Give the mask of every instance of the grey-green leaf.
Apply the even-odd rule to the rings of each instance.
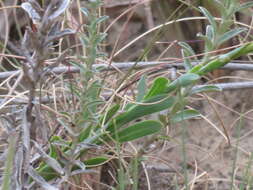
[[[199,7],[199,8],[204,15],[205,15],[212,26],[214,30],[214,33],[218,32],[217,31],[217,26],[216,22],[214,18],[207,9],[203,7]]]
[[[156,96],[144,101],[144,103],[147,103],[147,105],[136,105],[132,107],[127,111],[126,112],[121,114],[114,119],[114,120],[113,122],[112,120],[107,129],[109,131],[113,131],[121,127],[127,123],[128,123],[144,116],[159,112],[166,109],[170,108],[174,104],[175,100],[175,97],[168,97],[167,93],[162,95]]]
[[[251,1],[249,2],[247,2],[240,5],[236,10],[237,11],[241,11],[245,9],[253,7],[253,2]]]
[[[61,2],[57,4],[56,4],[54,8],[56,10],[52,10],[53,13],[48,17],[51,21],[52,20],[56,18],[62,14],[67,8],[70,2],[70,0],[63,0],[58,2]]]
[[[100,17],[96,20],[96,24],[99,24],[103,22],[109,18],[109,17],[105,15],[106,16],[102,16]]]
[[[195,54],[195,53],[191,46],[188,44],[184,42],[179,42],[178,44],[186,51],[189,56],[194,56]]]
[[[147,78],[146,75],[142,75],[138,83],[137,88],[138,93],[137,94],[136,101],[138,102],[142,101],[146,93],[147,88],[147,84],[146,79]]]
[[[39,185],[44,189],[51,190],[57,190],[59,189],[55,187],[46,182],[46,180],[41,176],[30,166],[28,172],[29,176]]]
[[[44,161],[59,174],[61,175],[65,175],[63,174],[65,173],[63,169],[56,159],[53,158],[46,154],[42,148],[34,141],[33,141],[35,146],[34,146],[38,152],[41,156],[43,161]]]
[[[236,28],[234,29],[229,31],[222,35],[218,40],[218,45],[220,45],[234,37],[243,32],[247,30],[244,28]]]
[[[209,40],[209,41],[213,43],[214,41],[214,37],[217,35],[215,35],[213,27],[210,25],[209,24],[206,28],[206,36]]]
[[[187,109],[189,110],[184,110],[177,113],[172,117],[170,121],[172,122],[170,123],[176,123],[186,120],[198,117],[201,115],[198,111],[191,109]]]
[[[117,137],[119,139],[115,139],[122,143],[123,142],[125,142],[135,140],[143,137],[149,135],[159,132],[163,125],[160,122],[152,120],[148,120],[150,121],[145,121],[137,123],[118,132]],[[114,138],[116,138],[115,135]]]
[[[222,91],[222,89],[217,86],[213,85],[203,85],[199,87],[193,87],[190,92],[190,96],[191,95],[204,92],[215,92]]]
[[[41,20],[41,16],[40,15],[36,10],[37,9],[33,8],[32,4],[29,2],[25,2],[21,4],[21,6],[27,13],[31,19],[35,22],[37,22]]]
[[[183,49],[182,48],[181,52],[183,59],[183,63],[186,70],[187,71],[189,71],[192,67],[191,62],[187,55],[186,51]]]
[[[81,11],[87,18],[89,14],[89,10],[87,8],[83,7],[82,6]]]
[[[189,85],[194,84],[200,77],[199,75],[192,73],[188,73],[184,74],[177,79],[175,80],[167,87],[166,92],[167,93],[171,92],[176,89],[181,87],[185,87]]]

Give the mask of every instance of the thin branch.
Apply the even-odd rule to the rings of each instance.
[[[183,63],[160,62],[137,62],[139,63],[133,62],[120,62],[118,63],[112,63],[111,65],[105,64],[95,64],[93,65],[93,69],[97,69],[101,68],[101,71],[105,71],[116,70],[115,68],[120,69],[129,69],[135,65],[136,64],[135,68],[136,69],[140,69],[150,67],[157,67],[160,69],[170,69],[168,68],[184,69]],[[228,64],[221,68],[221,69],[228,70],[236,70],[253,71],[253,66],[252,64],[248,64],[234,63],[234,62]],[[56,67],[49,72],[46,73],[48,74],[52,73],[54,74],[77,73],[79,72],[79,68],[71,66],[72,67],[61,66],[63,67]],[[6,79],[7,78],[11,76],[18,76],[19,70],[16,71],[0,72],[0,80]],[[196,65],[199,63],[194,62],[191,64]]]

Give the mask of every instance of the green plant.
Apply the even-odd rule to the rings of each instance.
[[[71,59],[70,63],[80,69],[80,76],[71,78],[68,83],[63,81],[69,107],[56,115],[55,122],[65,131],[64,136],[53,134],[49,141],[47,151],[34,138],[30,138],[31,130],[35,125],[34,120],[41,120],[40,113],[35,107],[35,101],[37,96],[36,90],[46,71],[51,69],[64,59],[64,52],[57,58],[56,65],[47,66],[43,63],[54,54],[49,52],[52,47],[54,41],[74,33],[74,31],[67,29],[61,32],[57,23],[58,17],[67,9],[69,1],[65,0],[56,4],[43,1],[43,8],[34,1],[21,4],[35,24],[38,20],[43,21],[38,33],[28,30],[23,41],[23,48],[28,64],[22,64],[23,71],[28,82],[29,100],[27,105],[23,108],[22,131],[21,135],[23,139],[22,145],[23,149],[18,149],[18,153],[14,154],[15,150],[16,138],[9,141],[7,160],[5,164],[5,175],[3,179],[2,189],[10,189],[11,179],[14,172],[11,163],[21,154],[26,161],[22,163],[20,175],[24,177],[24,181],[19,182],[21,187],[28,185],[35,188],[35,183],[44,188],[56,189],[50,182],[55,181],[60,188],[63,184],[67,188],[67,180],[73,179],[80,174],[93,172],[95,167],[109,161],[113,157],[119,160],[118,180],[119,184],[117,188],[124,190],[130,185],[134,190],[138,190],[138,172],[140,164],[143,160],[145,146],[139,149],[130,161],[131,171],[127,173],[122,161],[121,148],[124,143],[152,135],[151,141],[146,143],[148,145],[154,141],[159,133],[168,122],[172,125],[201,115],[197,110],[187,108],[188,98],[198,93],[222,90],[213,85],[197,88],[196,85],[202,76],[225,65],[232,60],[253,51],[253,43],[248,43],[230,52],[213,57],[208,53],[217,49],[228,40],[245,31],[243,28],[230,29],[233,23],[232,19],[235,12],[250,7],[252,3],[239,4],[237,0],[216,1],[223,19],[218,23],[208,10],[201,6],[200,10],[211,24],[206,27],[206,34],[199,35],[205,42],[205,55],[198,66],[191,65],[191,55],[197,61],[195,53],[187,43],[181,43],[186,73],[172,81],[164,77],[157,77],[149,88],[147,84],[147,76],[142,76],[137,85],[138,92],[135,100],[125,106],[119,101],[112,98],[106,101],[102,97],[105,87],[99,69],[95,70],[93,66],[99,58],[103,58],[107,56],[100,51],[100,46],[107,35],[100,31],[100,25],[108,18],[99,14],[99,9],[102,4],[100,0],[89,1],[86,6],[79,9],[89,22],[83,25],[77,35],[82,45],[82,54]],[[183,133],[182,138],[185,178],[186,189],[188,188],[185,145],[186,127],[182,124]],[[146,116],[155,114],[167,109],[167,115],[157,120],[136,121]],[[89,150],[99,150],[108,144],[112,144],[112,149],[103,151],[96,156],[90,156]],[[39,155],[39,159],[34,162],[30,160],[31,152],[31,146]],[[132,185],[129,179],[124,179],[129,176],[134,179]],[[36,54],[31,56],[31,46]],[[144,54],[148,54],[149,48]]]
[[[189,119],[200,116],[200,114],[197,110],[185,109],[187,102],[187,98],[197,93],[213,91],[220,91],[220,89],[214,86],[208,86],[200,88],[193,88],[201,76],[223,66],[232,60],[253,51],[253,45],[249,43],[228,53],[213,58],[206,55],[203,59],[203,63],[194,67],[190,64],[190,60],[187,57],[195,54],[189,45],[182,43],[185,67],[188,72],[172,82],[163,77],[156,78],[151,87],[147,88],[145,78],[141,79],[138,85],[137,104],[129,103],[123,113],[120,113],[121,103],[115,104],[105,110],[105,114],[99,114],[105,103],[99,98],[103,88],[101,81],[96,79],[96,75],[99,71],[92,70],[92,64],[94,64],[97,58],[104,55],[99,52],[99,45],[106,36],[104,33],[99,33],[99,24],[107,18],[106,16],[98,17],[96,11],[102,3],[99,1],[90,2],[90,9],[82,8],[82,13],[89,18],[89,24],[84,27],[86,34],[80,33],[81,39],[86,55],[80,58],[80,62],[71,62],[81,70],[81,87],[71,85],[70,91],[79,99],[80,105],[80,110],[74,114],[63,113],[70,120],[62,119],[57,119],[63,127],[64,126],[71,135],[70,143],[66,143],[63,139],[55,136],[51,141],[51,155],[63,165],[68,165],[69,174],[87,172],[87,168],[92,167],[88,163],[94,163],[95,159],[97,165],[107,161],[109,157],[103,156],[87,160],[80,162],[79,159],[91,148],[95,148],[106,142],[115,141],[119,153],[120,144],[126,142],[138,139],[158,132],[163,128],[163,124],[159,121],[149,120],[131,124],[134,120],[165,110],[169,110],[168,113],[169,122],[173,124]],[[202,7],[201,10],[207,17],[212,26],[207,26],[207,31],[206,36],[200,35],[206,41],[206,47],[205,52],[212,51],[220,46],[224,42],[244,31],[244,29],[236,29],[229,32],[225,32],[231,27],[231,22],[225,24],[221,22],[218,33],[213,31],[217,29],[216,23],[209,12]],[[57,177],[57,174],[49,165],[43,164],[39,169],[39,174],[48,180]],[[141,159],[141,154],[134,158],[135,176],[137,176],[136,171]],[[233,8],[229,13],[224,13],[224,20],[233,15],[235,11]],[[122,180],[122,173],[123,168],[121,167],[118,179]],[[62,146],[56,145],[60,141],[65,143]],[[64,162],[60,159],[60,155],[64,155]],[[125,185],[121,184],[119,187],[124,190]],[[74,131],[69,124],[76,126]],[[138,180],[135,183],[135,190],[138,186]]]

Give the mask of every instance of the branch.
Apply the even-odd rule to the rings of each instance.
[[[139,69],[151,67],[157,67],[160,69],[170,69],[168,68],[184,69],[183,63],[160,62],[137,62],[139,63],[133,62],[120,62],[118,63],[113,63],[109,66],[108,64],[95,64],[93,65],[93,69],[103,68],[102,69],[102,71],[108,71],[117,70],[114,68],[121,69],[129,69],[135,65],[135,69]],[[230,70],[236,70],[253,71],[253,65],[251,64],[231,63],[230,63],[219,69]],[[66,74],[73,73],[77,73],[79,72],[79,68],[71,66],[72,67],[61,66],[63,67],[56,67],[49,72],[47,72],[47,76],[51,73],[56,74],[63,74],[68,73]],[[11,76],[18,76],[18,75],[20,71],[18,70],[16,71],[0,72],[0,80],[3,80]],[[196,65],[199,63],[193,62],[192,65]]]

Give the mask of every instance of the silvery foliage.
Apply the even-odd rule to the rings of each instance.
[[[75,33],[75,31],[68,29],[60,30],[61,26],[61,16],[66,10],[70,4],[70,0],[51,0],[45,1],[45,7],[41,7],[39,3],[35,0],[29,0],[21,4],[22,9],[26,12],[32,22],[31,27],[27,27],[21,45],[22,55],[26,58],[26,62],[21,63],[24,75],[25,82],[26,80],[29,99],[28,104],[20,108],[22,113],[14,119],[18,124],[12,127],[19,133],[15,137],[17,140],[14,149],[10,145],[4,154],[6,157],[5,166],[9,165],[7,160],[12,160],[13,165],[9,168],[5,168],[6,175],[1,179],[8,186],[1,186],[3,190],[7,188],[12,189],[36,189],[40,187],[51,190],[59,189],[42,178],[34,167],[34,163],[38,163],[38,160],[43,161],[53,168],[59,176],[65,177],[65,171],[55,158],[50,157],[36,141],[36,137],[34,135],[34,130],[46,131],[47,130],[45,125],[41,124],[42,118],[40,112],[34,103],[36,96],[35,92],[39,82],[43,80],[43,73],[53,67],[44,64],[47,59],[52,55],[53,51],[52,44],[56,41],[64,37]],[[56,66],[65,58],[61,55],[55,60]],[[10,155],[9,152],[15,153],[12,157],[7,157]],[[10,139],[15,138],[10,136],[8,140],[11,143]],[[38,158],[33,159],[34,155]],[[31,178],[34,181],[31,183]]]

